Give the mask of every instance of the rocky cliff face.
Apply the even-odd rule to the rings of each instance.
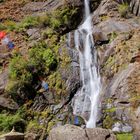
[[[78,53],[74,46],[74,30],[82,23],[84,7],[83,0],[66,1],[56,0],[41,1],[33,2],[29,1],[23,2],[17,0],[13,2],[12,0],[0,2],[0,30],[6,30],[13,41],[16,45],[16,49],[10,52],[1,49],[0,56],[0,116],[1,114],[0,121],[0,131],[3,133],[11,130],[14,125],[17,131],[26,132],[26,139],[28,140],[30,136],[34,139],[46,139],[50,130],[55,127],[66,124],[75,124],[75,117],[72,112],[71,103],[76,99],[76,94],[81,87],[81,82],[79,76],[79,62]],[[138,11],[139,4],[137,3],[133,5],[133,12],[129,10],[129,6],[125,4],[121,1],[103,0],[100,2],[96,0],[90,0],[94,28],[93,31],[93,36],[98,52],[100,71],[102,79],[102,91],[100,99],[99,118],[96,126],[102,127],[105,129],[110,129],[115,132],[118,140],[127,139],[140,139],[139,133],[140,131],[139,125],[140,119],[140,64],[140,43],[139,39],[140,35],[140,20],[138,12],[134,13],[135,9]],[[51,140],[67,139],[72,138],[66,134],[74,131],[73,137],[77,137],[77,139],[91,139],[95,137],[93,130],[86,130],[72,126],[63,127],[61,127],[55,130],[51,131],[50,136]],[[110,130],[94,130],[99,132],[99,139],[114,139],[110,137],[112,133]],[[40,76],[49,83],[49,91],[44,91],[41,86]],[[85,123],[82,117],[81,118],[78,113],[79,126],[84,126]],[[65,130],[63,135],[60,130]],[[78,98],[76,102],[82,102]],[[12,120],[10,124],[8,120]],[[67,38],[69,35],[69,41]]]

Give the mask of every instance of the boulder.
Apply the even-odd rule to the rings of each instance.
[[[49,136],[49,140],[88,140],[88,136],[87,138],[86,133],[84,130],[84,129],[81,128],[76,126],[70,125],[64,125],[66,126],[62,126],[52,129]]]
[[[49,136],[49,140],[116,140],[116,136],[109,130],[100,128],[86,129],[81,128],[76,126],[70,125],[64,125],[66,126],[61,126],[53,129],[51,130]]]

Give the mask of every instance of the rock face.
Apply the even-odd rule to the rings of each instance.
[[[116,140],[116,138],[114,134],[109,130],[99,128],[91,129],[83,129],[79,127],[71,125],[64,125],[66,126],[62,126],[57,128],[52,129],[49,136],[49,140]]]
[[[140,24],[138,17],[121,18],[118,9],[118,3],[114,1],[109,1],[103,0],[97,9],[93,14],[94,29],[101,29],[99,30],[108,37],[109,41],[108,44],[98,45],[100,63],[101,67],[100,71],[102,76],[103,91],[101,96],[102,110],[103,118],[102,116],[103,123],[103,127],[111,129],[116,132],[127,133],[127,132],[132,133],[133,130],[139,140],[139,127],[138,129],[139,123],[139,105],[140,87],[139,89],[140,82],[140,78],[139,80],[140,75],[139,71],[140,67],[139,54],[139,47],[140,42],[138,39],[140,36],[140,28],[139,30]],[[137,22],[134,21],[137,20]],[[111,11],[110,9],[111,6]]]

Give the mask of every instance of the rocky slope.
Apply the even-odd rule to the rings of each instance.
[[[0,3],[0,30],[6,30],[16,45],[15,49],[10,52],[6,51],[3,49],[0,50],[0,103],[0,131],[3,133],[10,131],[14,125],[17,131],[25,132],[27,140],[31,137],[42,140],[46,138],[52,128],[66,124],[75,124],[71,103],[76,100],[82,103],[76,96],[81,86],[81,82],[79,76],[79,62],[78,53],[74,47],[74,39],[73,34],[78,25],[82,23],[84,7],[83,0],[72,0],[68,1],[56,0],[38,1],[34,2],[29,0],[25,1],[17,1],[6,0]],[[91,0],[91,8],[94,26],[93,35],[98,52],[99,62],[102,79],[102,90],[99,109],[100,110],[97,125],[99,127],[106,129],[110,129],[115,132],[118,140],[129,139],[140,139],[139,127],[140,117],[140,71],[140,43],[139,39],[140,35],[140,19],[136,13],[129,10],[129,6],[117,0],[103,0],[100,2],[96,0]],[[78,139],[91,139],[98,130],[88,130],[88,134],[86,134],[84,129],[71,126],[66,126],[52,130],[50,137],[51,140],[67,139],[72,138],[66,134],[74,130],[73,137],[81,137]],[[49,91],[45,92],[41,87],[40,76],[49,83]],[[98,133],[100,137],[104,134],[102,139],[109,139],[111,130],[101,130],[105,132]],[[85,123],[82,117],[77,114],[79,120],[79,126],[84,126]],[[133,7],[133,11],[138,8],[138,2]],[[61,129],[66,130],[65,133],[59,133]],[[69,36],[69,41],[66,37]]]

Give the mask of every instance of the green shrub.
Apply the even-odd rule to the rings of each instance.
[[[14,126],[15,128],[15,130],[21,132],[23,132],[25,128],[25,124],[26,126],[25,122],[21,117],[19,113],[18,113],[14,115],[10,114],[0,114],[0,131],[6,132],[11,131]]]
[[[32,75],[30,71],[28,71],[28,61],[23,58],[22,56],[18,55],[14,57],[13,57],[10,62],[9,67],[10,72],[9,72],[11,80],[12,79],[14,79],[19,80],[23,82],[27,82],[27,83],[32,80]]]
[[[50,27],[51,27],[55,30],[56,30],[61,27],[68,26],[69,26],[70,23],[73,16],[77,13],[77,9],[76,9],[72,7],[71,8],[69,7],[63,7],[65,8],[54,11],[50,17]]]
[[[39,25],[38,18],[39,17],[33,16],[28,16],[19,23],[17,23],[16,28],[15,30],[20,32],[21,31],[25,31],[25,29],[27,29],[31,27]]]
[[[46,49],[48,50],[45,50],[43,54],[43,58],[45,62],[45,66],[48,68],[50,69],[48,70],[54,70],[57,66],[57,61],[55,56],[52,50],[50,49]]]
[[[46,47],[48,46],[44,43],[45,44],[38,44],[34,46],[34,47],[30,49],[29,54],[30,64],[34,66],[34,68],[35,66],[38,72],[41,71],[43,72],[44,71],[47,73],[52,70],[54,70],[57,66],[57,60],[55,56],[55,53],[50,49]]]

